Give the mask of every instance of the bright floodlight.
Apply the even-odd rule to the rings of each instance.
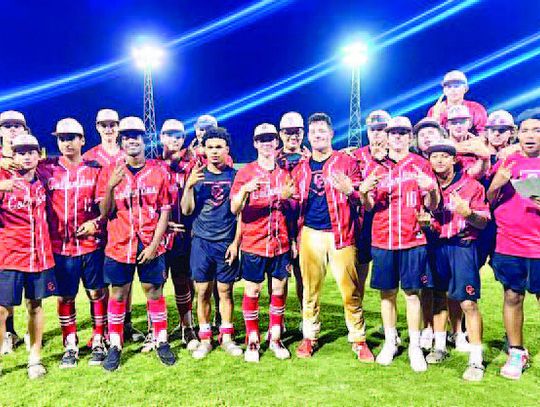
[[[145,45],[133,48],[132,55],[134,59],[137,66],[142,69],[152,69],[158,67],[162,64],[165,53],[163,49],[154,45]]]
[[[368,58],[368,48],[366,44],[362,42],[356,42],[343,48],[343,55],[344,53],[343,61],[347,66],[356,67],[360,66],[366,63]]]

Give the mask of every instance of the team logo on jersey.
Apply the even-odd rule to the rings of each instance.
[[[465,288],[465,290],[469,296],[471,296],[475,295],[475,288],[471,285],[467,285]]]
[[[325,193],[325,179],[323,174],[322,171],[314,171],[313,174],[310,189],[312,192],[319,196],[323,196]]]
[[[231,184],[230,181],[219,181],[217,182],[208,182],[204,184],[207,184],[210,190],[210,196],[209,200],[211,204],[215,206],[219,206],[225,201],[226,197],[226,192],[227,194]]]

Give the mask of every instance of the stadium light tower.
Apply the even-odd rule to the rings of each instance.
[[[158,143],[155,113],[152,72],[156,68],[162,65],[163,59],[165,53],[163,49],[157,46],[149,44],[144,45],[133,48],[132,55],[137,66],[144,71],[144,120],[146,131],[147,145],[146,158],[158,158]]]
[[[362,145],[362,139],[361,128],[362,124],[361,117],[361,109],[360,80],[361,68],[367,61],[368,48],[366,44],[362,42],[356,42],[343,48],[343,61],[346,66],[350,67],[352,71],[352,75],[350,105],[350,115],[348,139],[348,147],[357,147]]]

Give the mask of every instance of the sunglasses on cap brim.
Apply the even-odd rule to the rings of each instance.
[[[404,135],[411,134],[411,130],[406,128],[393,128],[389,129],[387,128],[386,130],[388,134],[395,134]]]
[[[304,128],[298,127],[293,127],[289,128],[284,128],[280,131],[289,136],[295,135],[299,135],[303,129]]]
[[[373,123],[375,124],[371,124],[367,125],[367,128],[370,130],[378,131],[385,130],[387,126],[387,124],[385,123]]]
[[[444,87],[453,87],[466,86],[466,83],[462,81],[448,81],[443,84]]]
[[[457,118],[453,119],[449,119],[448,122],[448,123],[453,125],[458,124],[466,124],[466,122],[470,119],[468,118]]]
[[[25,154],[23,153],[34,151],[39,152],[39,146],[33,145],[18,145],[20,146],[16,146],[12,147],[14,153]]]
[[[185,138],[185,132],[179,131],[166,131],[161,134],[178,139],[182,139]]]
[[[258,135],[254,137],[254,141],[259,142],[265,143],[266,142],[271,142],[277,139],[277,135],[272,133],[268,133],[270,134],[264,134]]]
[[[135,130],[128,130],[120,132],[120,137],[122,138],[131,139],[136,139],[140,137],[143,137],[145,133],[141,131]]]
[[[71,141],[76,140],[74,139],[78,137],[80,138],[84,137],[83,135],[76,133],[59,133],[61,134],[56,133],[55,136],[61,141]]]

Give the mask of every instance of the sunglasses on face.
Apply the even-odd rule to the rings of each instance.
[[[488,129],[492,131],[492,132],[496,132],[500,134],[502,134],[510,130],[510,128],[508,127],[493,127]]]
[[[59,135],[57,136],[59,141],[64,142],[70,142],[75,140],[75,139],[80,136],[77,134],[62,134],[64,135]]]
[[[270,134],[266,134],[264,135],[256,136],[254,140],[257,142],[264,143],[272,142],[277,139],[276,135]]]
[[[1,126],[2,127],[7,129],[16,128],[14,129],[19,129],[23,127],[21,124],[17,123],[6,123]]]
[[[118,123],[116,122],[101,122],[100,121],[99,126],[104,129],[109,128],[111,128],[112,129],[117,127],[118,125]]]
[[[282,132],[288,136],[292,136],[294,135],[299,136],[301,132],[302,129],[298,128],[287,128],[282,130]]]
[[[463,125],[467,124],[468,119],[466,118],[462,118],[458,119],[452,119],[447,122],[451,125],[456,125],[460,124]]]
[[[135,131],[125,131],[127,132],[123,132],[121,135],[122,140],[134,139],[138,139],[138,138],[143,136],[144,133],[139,132]]]
[[[175,138],[177,139],[181,139],[185,138],[185,134],[184,132],[176,131],[166,131],[168,132],[164,132],[163,134],[169,137]]]
[[[449,82],[443,85],[445,86],[443,87],[447,88],[451,88],[455,89],[464,86],[464,83],[460,82]]]

